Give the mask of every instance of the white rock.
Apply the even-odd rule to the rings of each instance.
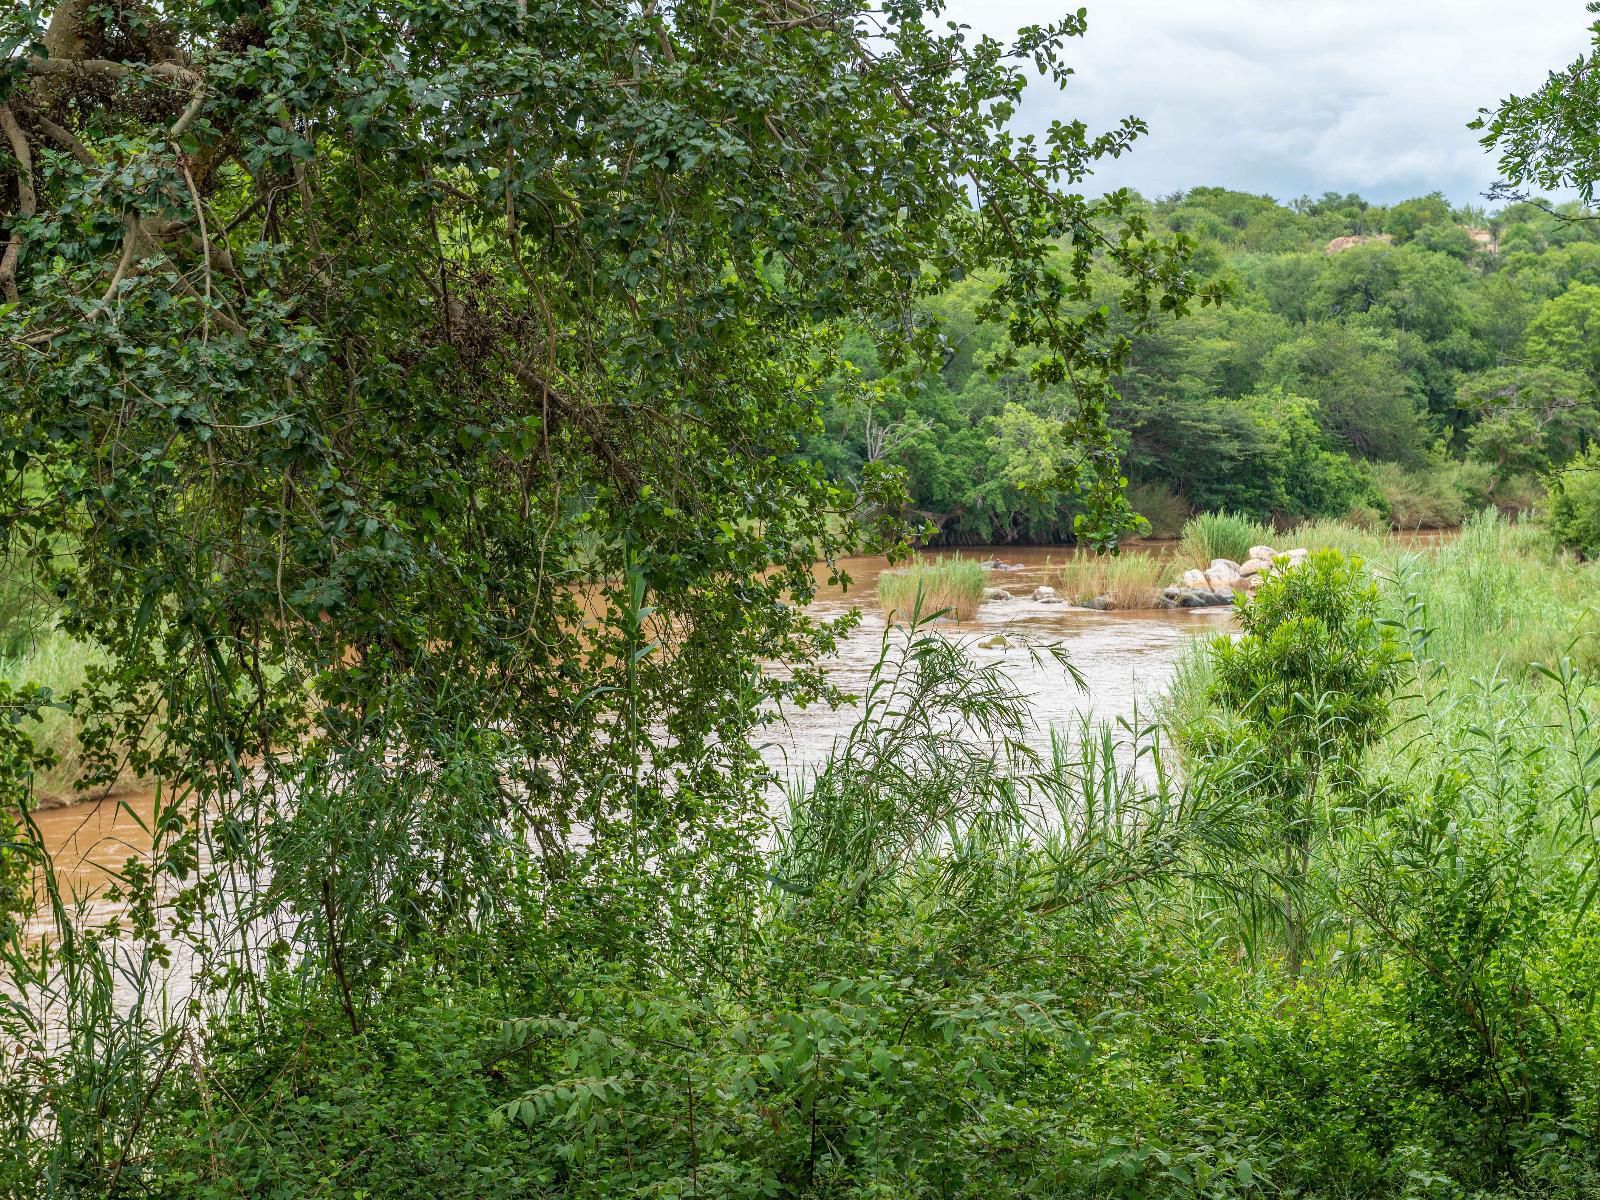
[[[1206,572],[1209,577],[1216,578],[1220,577],[1226,579],[1237,578],[1240,574],[1240,564],[1228,559],[1219,558],[1212,560]]]
[[[1249,579],[1267,573],[1271,570],[1272,564],[1270,559],[1263,559],[1252,557],[1242,564],[1239,572],[1242,578]]]
[[[1037,602],[1060,602],[1053,587],[1040,585],[1032,594],[1032,599]]]
[[[983,599],[987,601],[1003,601],[1013,599],[1012,594],[1004,589],[991,587],[984,590],[983,595]]]
[[[1205,572],[1195,569],[1189,569],[1184,572],[1181,582],[1185,589],[1208,588],[1208,583]]]
[[[1272,547],[1265,545],[1258,545],[1250,548],[1248,557],[1252,560],[1260,560],[1270,563],[1276,554]]]

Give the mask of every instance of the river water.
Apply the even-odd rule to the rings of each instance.
[[[1048,749],[1051,726],[1070,731],[1085,712],[1105,721],[1151,713],[1179,658],[1195,637],[1231,626],[1228,609],[1110,613],[1039,603],[1027,598],[1038,585],[1052,583],[1056,565],[1079,552],[1070,547],[980,547],[944,552],[981,561],[999,559],[1019,569],[992,571],[992,585],[1014,593],[1015,600],[986,602],[971,622],[940,621],[938,628],[980,659],[1003,661],[1012,680],[1029,699],[1035,722],[1030,738],[1037,749]],[[153,796],[135,794],[44,810],[35,814],[65,897],[87,899],[102,891],[128,859],[146,854]],[[853,579],[847,591],[824,586],[813,608],[822,618],[842,616],[858,605],[865,614],[828,668],[845,691],[861,691],[880,652],[886,625],[874,602],[874,583],[888,564],[881,558],[853,558],[839,564]],[[786,722],[767,731],[766,760],[782,778],[819,763],[857,716],[852,708],[817,708],[786,713]],[[1023,647],[986,648],[980,644],[998,634],[1019,635],[1038,644],[1059,644],[1088,685],[1082,690],[1054,663],[1035,664]],[[1154,543],[1145,548],[1170,554],[1171,544]],[[110,913],[110,905],[90,905],[89,914]],[[828,574],[819,566],[819,582]]]

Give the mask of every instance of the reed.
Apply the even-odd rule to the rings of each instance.
[[[1074,604],[1088,604],[1093,601],[1102,601],[1097,607],[1116,610],[1131,610],[1155,608],[1162,587],[1172,580],[1173,564],[1166,559],[1144,552],[1131,552],[1114,556],[1086,554],[1069,560],[1060,569],[1055,586],[1064,598]]]
[[[1198,514],[1185,524],[1181,538],[1180,553],[1193,565],[1203,568],[1218,557],[1242,563],[1248,556],[1249,548],[1254,545],[1272,544],[1272,533],[1267,527],[1241,515],[1225,512]]]
[[[878,580],[876,592],[880,606],[889,619],[908,620],[946,615],[956,620],[970,620],[977,612],[988,584],[987,572],[977,563],[967,559],[949,558],[916,563],[908,568],[883,573]]]

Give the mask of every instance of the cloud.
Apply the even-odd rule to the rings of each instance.
[[[1588,48],[1590,20],[1582,0],[1525,0],[1513,8],[1483,0],[1104,0],[1088,6],[1088,36],[1068,46],[1075,73],[1063,92],[1040,80],[1030,87],[1018,116],[1020,128],[1041,133],[1053,119],[1082,119],[1095,131],[1134,113],[1151,128],[1129,157],[1103,165],[1090,183],[1097,189],[1129,185],[1150,196],[1201,185],[1227,186],[1284,199],[1331,190],[1355,191],[1382,203],[1439,189],[1457,203],[1478,202],[1495,177],[1495,164],[1466,125],[1482,108],[1513,92],[1527,92]],[[1022,24],[1050,22],[1066,10],[1035,0],[954,0],[946,16],[1002,38]]]

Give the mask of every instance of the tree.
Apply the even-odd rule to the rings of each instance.
[[[1483,108],[1471,127],[1484,131],[1480,142],[1488,149],[1498,151],[1501,180],[1494,190],[1502,196],[1525,200],[1525,188],[1532,186],[1544,192],[1574,189],[1586,208],[1593,203],[1596,184],[1600,181],[1600,20],[1590,26],[1596,50],[1577,59],[1564,70],[1551,72],[1543,85],[1525,96],[1511,95],[1492,110]],[[1600,13],[1600,4],[1591,0],[1587,7],[1591,13]]]
[[[1571,372],[1579,372],[1600,385],[1600,287],[1584,284],[1577,284],[1543,304],[1529,322],[1524,343],[1524,355],[1529,360]]]
[[[1596,411],[1594,386],[1583,374],[1536,363],[1530,366],[1497,368],[1465,379],[1458,390],[1458,404],[1473,423],[1469,436],[1471,453],[1492,468],[1489,495],[1509,476],[1526,473],[1537,473],[1562,466],[1579,452],[1600,425],[1600,414]]]
[[[938,360],[938,331],[907,316],[945,283],[983,271],[1037,386],[1058,389],[1047,430],[1072,472],[1041,486],[1083,488],[1084,535],[1106,544],[1133,526],[1104,413],[1122,345],[1069,302],[1097,259],[1124,275],[1128,312],[1181,311],[1196,294],[1183,246],[1153,238],[1127,195],[1092,203],[1064,189],[1143,131],[1133,118],[1099,138],[1074,122],[1020,137],[1007,124],[1030,72],[1064,82],[1063,43],[1085,31],[1082,13],[1002,42],[933,24],[938,5],[813,7],[797,0],[580,5],[518,0],[100,5],[10,5],[0,19],[0,343],[9,395],[0,422],[0,529],[60,603],[64,627],[105,649],[111,664],[79,698],[102,769],[129,755],[134,768],[215,808],[182,836],[213,839],[214,872],[188,881],[179,909],[211,920],[219,872],[270,873],[275,904],[337,992],[354,1031],[385,970],[424,934],[489,919],[511,862],[632,908],[611,934],[643,955],[677,904],[703,904],[732,854],[755,843],[765,774],[747,739],[767,699],[809,699],[825,691],[813,661],[837,634],[805,617],[813,566],[860,544],[853,503],[804,453],[843,325],[870,330],[887,367]],[[756,668],[774,658],[797,667],[779,679]]]

